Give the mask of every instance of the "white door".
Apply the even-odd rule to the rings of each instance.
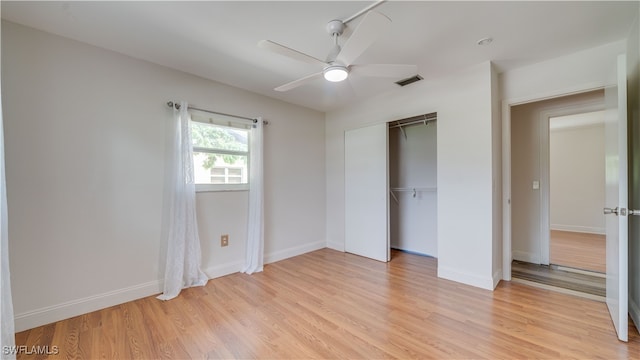
[[[605,154],[606,176],[605,212],[606,217],[606,302],[620,341],[628,341],[628,220],[627,216],[628,198],[627,128],[626,85],[626,60],[624,55],[619,55],[617,64],[615,83],[613,77],[610,83],[616,84],[605,89]]]
[[[389,261],[389,231],[388,208],[389,204],[388,169],[388,128],[387,123],[351,130],[345,132],[345,251],[377,260],[385,262]]]

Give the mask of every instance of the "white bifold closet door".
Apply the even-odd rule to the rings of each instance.
[[[389,239],[389,210],[388,157],[388,128],[387,123],[351,130],[345,132],[345,251],[351,253],[385,262],[390,260]]]

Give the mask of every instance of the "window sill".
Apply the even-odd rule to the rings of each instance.
[[[195,189],[196,193],[205,192],[226,192],[245,191],[249,191],[249,184],[196,184]]]

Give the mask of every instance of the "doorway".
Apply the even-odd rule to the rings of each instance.
[[[392,249],[437,258],[437,115],[433,113],[412,118],[389,122],[389,173],[390,193],[391,197],[389,210],[390,214],[390,245]]]
[[[604,107],[604,94],[602,90],[588,92],[524,104],[511,107],[511,198],[513,271],[512,278],[580,292],[584,291],[599,296],[604,295],[604,279],[596,274],[594,279],[583,269],[574,269],[572,260],[581,260],[576,267],[589,268],[594,259],[582,259],[571,245],[586,251],[584,238],[603,231],[604,226],[597,225],[604,221],[602,213],[602,199],[591,200],[589,206],[584,204],[585,199],[594,192],[593,181],[585,181],[581,173],[571,168],[582,163],[602,165],[599,179],[604,177],[604,151],[601,156],[588,153],[588,157],[571,151],[597,146],[592,141],[577,137],[574,130],[588,127],[585,120],[582,127],[573,124],[581,114],[601,111]],[[585,218],[576,214],[587,212],[590,220],[597,219],[596,223],[575,220]],[[573,148],[568,144],[570,140],[575,142]],[[603,150],[603,141],[598,146]],[[605,191],[602,183],[599,190]],[[590,205],[600,202],[596,207]]]
[[[636,187],[629,183],[629,178],[634,179],[633,174],[628,172],[629,167],[634,170],[635,161],[629,166],[629,149],[633,149],[634,132],[628,132],[629,123],[632,130],[637,110],[637,96],[628,97],[629,77],[625,54],[620,54],[612,65],[603,85],[605,117],[606,203],[602,213],[606,215],[605,227],[606,231],[606,305],[620,341],[628,341],[628,314],[637,322],[639,312],[634,297],[632,282],[634,273],[629,266],[636,258],[630,250],[629,241],[629,214],[637,214],[628,209],[629,195]],[[504,100],[503,105],[502,139],[503,159],[503,279],[512,280],[512,262],[514,254],[512,247],[513,236],[512,195],[512,124],[512,110],[522,104],[537,100],[532,99],[526,100]]]
[[[550,241],[549,254],[550,264],[571,270],[579,270],[604,274],[606,270],[606,251],[605,220],[602,211],[605,200],[604,111],[596,111],[562,116],[549,117],[549,171],[550,197],[549,206],[550,228],[549,237]]]

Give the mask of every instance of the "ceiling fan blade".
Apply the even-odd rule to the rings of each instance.
[[[369,76],[374,77],[406,78],[417,74],[418,67],[416,65],[396,64],[364,64],[360,65],[351,65],[350,72],[355,75]]]
[[[317,64],[323,66],[327,65],[325,62],[312,56],[303,53],[285,46],[269,40],[262,40],[258,42],[258,46],[263,49],[300,61],[312,64]]]
[[[389,28],[391,21],[387,16],[375,11],[369,11],[354,31],[350,37],[342,47],[342,51],[337,55],[337,60],[346,66],[350,65]]]
[[[323,72],[318,72],[293,81],[275,88],[274,91],[284,92],[295,88],[298,87],[323,76]]]

